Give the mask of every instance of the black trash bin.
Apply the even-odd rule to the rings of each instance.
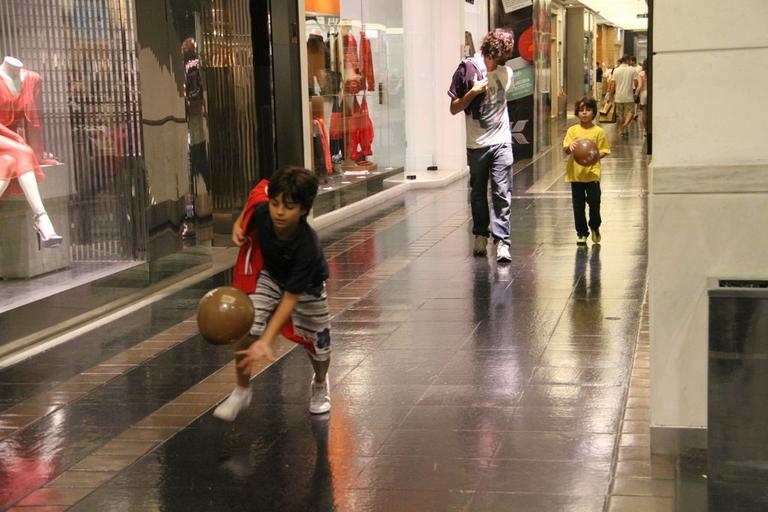
[[[721,281],[718,287],[709,291],[709,354],[708,377],[708,468],[710,483],[710,506],[721,500],[720,506],[730,506],[729,510],[742,510],[733,506],[742,498],[754,505],[768,502],[768,404],[768,281]]]

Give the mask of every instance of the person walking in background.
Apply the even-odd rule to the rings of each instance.
[[[599,61],[596,64],[596,75],[597,89],[601,94],[602,92],[603,70]]]
[[[473,253],[478,256],[486,255],[488,239],[491,234],[496,245],[496,259],[500,262],[511,262],[510,247],[510,229],[512,169],[513,157],[506,95],[512,83],[512,70],[504,65],[511,56],[514,43],[512,32],[496,28],[484,37],[480,49],[482,59],[471,57],[462,61],[454,73],[449,90],[451,114],[465,113],[467,158],[470,169],[471,204],[474,236]],[[492,210],[489,216],[488,193],[489,175],[491,180],[492,200]]]
[[[636,80],[636,73],[634,68],[629,65],[630,57],[626,54],[620,61],[621,63],[619,67],[613,70],[609,89],[614,98],[617,119],[616,126],[618,134],[623,138],[628,138],[628,125],[632,120],[634,116],[634,91]]]
[[[579,123],[570,127],[567,131],[563,143],[563,150],[568,156],[565,179],[571,185],[573,209],[578,246],[586,246],[590,229],[593,243],[598,244],[602,241],[600,232],[601,220],[600,210],[601,196],[600,182],[601,176],[601,165],[599,159],[594,165],[584,166],[575,161],[572,154],[577,141],[584,139],[593,141],[596,145],[600,154],[600,159],[611,153],[602,127],[594,124],[594,119],[598,112],[596,99],[584,96],[575,104],[575,115],[579,118]],[[585,203],[589,205],[589,224],[585,215]]]
[[[638,76],[638,84],[637,88],[638,98],[638,107],[640,111],[642,130],[643,135],[645,136],[647,131],[647,90],[648,86],[647,67],[647,61],[644,60],[641,65],[641,70]]]

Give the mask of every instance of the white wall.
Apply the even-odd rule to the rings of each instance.
[[[462,56],[463,38],[463,0],[425,0],[407,3],[403,0],[404,41],[405,55],[406,135],[407,144],[406,159],[406,169],[423,169],[435,163],[442,169],[456,169],[464,166],[466,158],[462,115],[452,116],[449,111],[450,99],[447,94],[452,75]]]
[[[768,235],[768,146],[764,141],[768,109],[768,7],[766,0],[744,0],[730,3],[717,0],[679,0],[655,3],[654,22],[653,101],[653,156],[649,213],[649,249],[651,364],[651,421],[654,432],[652,450],[667,451],[657,433],[668,429],[707,427],[707,279],[711,277],[768,278]]]

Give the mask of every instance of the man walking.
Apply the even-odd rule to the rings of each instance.
[[[616,125],[619,135],[623,138],[628,138],[628,125],[632,120],[634,116],[634,97],[633,93],[636,83],[636,72],[635,68],[629,65],[630,57],[626,54],[620,61],[620,66],[613,71],[610,80],[609,90],[613,93],[617,118]]]
[[[511,32],[496,28],[484,37],[480,50],[482,60],[475,58],[464,59],[455,71],[449,91],[451,115],[465,112],[467,156],[470,172],[471,204],[474,236],[473,253],[477,256],[486,256],[488,237],[492,234],[496,248],[496,258],[498,262],[511,262],[510,247],[510,215],[513,154],[506,96],[512,82],[512,70],[504,65],[511,56],[514,42]],[[492,195],[492,209],[489,217],[488,192],[488,182],[490,176]]]

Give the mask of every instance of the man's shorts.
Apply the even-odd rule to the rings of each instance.
[[[330,329],[330,319],[325,284],[319,295],[307,294],[300,294],[292,315],[295,334],[313,343],[311,347],[306,347],[313,359],[319,361],[325,361],[329,359],[331,350]],[[283,295],[284,291],[267,270],[263,269],[260,273],[254,293],[249,295],[254,306],[255,315],[250,334],[257,337],[263,333],[269,320],[274,312]]]
[[[634,102],[629,102],[627,103],[615,103],[616,116],[617,120],[619,119],[623,119],[629,114],[634,115]]]

